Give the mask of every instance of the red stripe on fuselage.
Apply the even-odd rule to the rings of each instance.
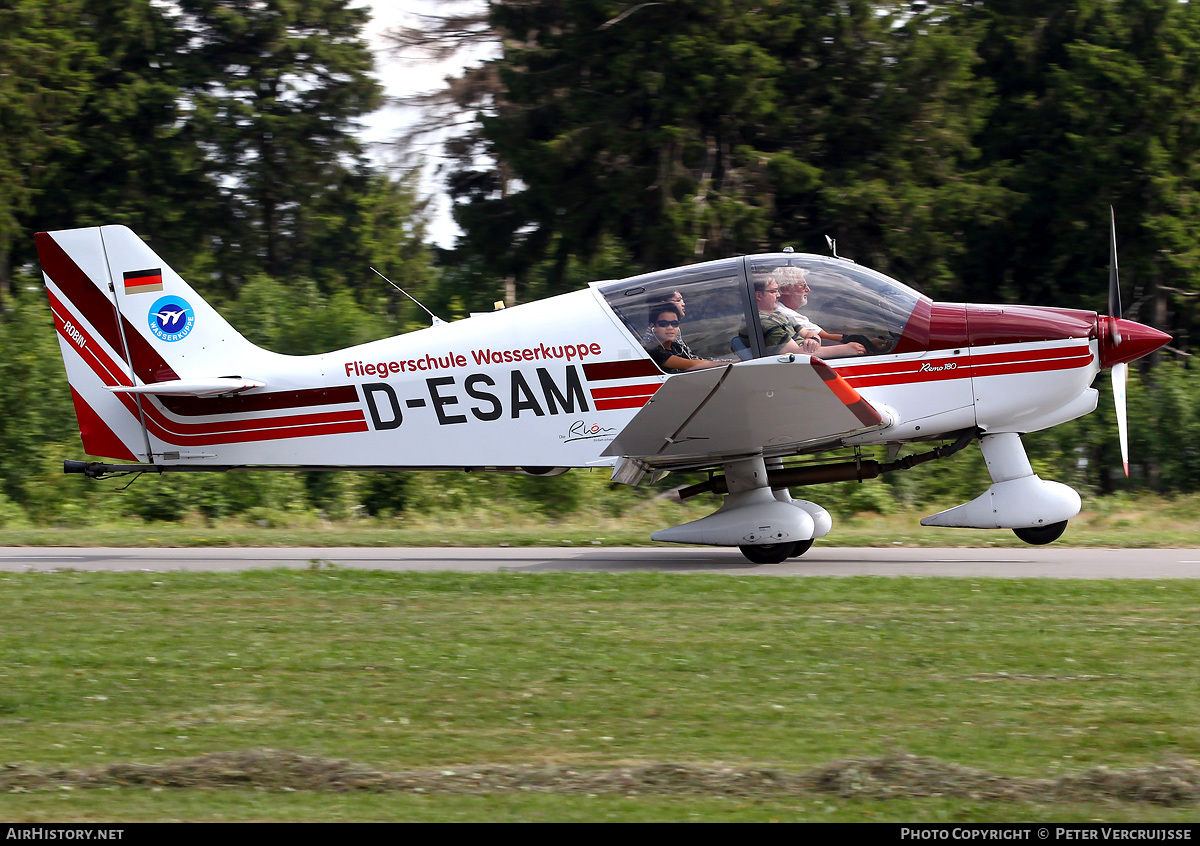
[[[640,408],[646,405],[650,398],[649,396],[642,396],[638,397],[629,397],[610,399],[595,400],[595,409],[598,411],[631,408]]]
[[[1037,350],[1027,350],[986,353],[973,352],[970,356],[954,357],[864,365],[844,365],[836,368],[839,374],[855,388],[918,383],[1007,374],[1047,372],[1089,366],[1094,358],[1088,346],[1071,346]]]
[[[972,375],[977,377],[1025,372],[1043,372],[1076,368],[1090,365],[1093,357],[1089,346],[1073,346],[1042,350],[1028,350],[1006,353],[972,355]]]
[[[341,434],[370,431],[362,411],[314,415],[304,415],[288,418],[274,418],[267,420],[244,421],[250,423],[265,423],[270,425],[236,430],[205,429],[203,433],[193,434],[182,434],[166,428],[162,425],[165,421],[149,402],[146,406],[148,431],[156,437],[169,444],[194,446],[251,442],[332,434]]]
[[[619,397],[633,397],[637,396],[646,397],[650,396],[657,392],[662,385],[656,384],[641,384],[611,387],[591,388],[592,397],[596,400]]]
[[[586,378],[590,381],[610,380],[663,375],[650,359],[638,359],[625,361],[586,363],[582,365]]]
[[[358,402],[358,393],[353,384],[326,388],[306,389],[224,397],[160,397],[159,400],[167,410],[179,416],[205,416],[217,414],[232,414],[302,407],[354,403]]]

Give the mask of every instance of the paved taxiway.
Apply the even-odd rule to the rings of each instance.
[[[613,572],[641,570],[783,576],[848,576],[852,575],[1045,578],[1200,578],[1200,549],[1087,549],[1055,546],[1012,548],[823,548],[819,544],[802,557],[777,565],[752,565],[736,549],[704,548],[565,547],[561,548],[218,548],[191,549],[75,548],[0,548],[0,571],[16,572],[83,571],[235,571],[271,567],[306,568],[324,566],[395,571],[522,572]]]

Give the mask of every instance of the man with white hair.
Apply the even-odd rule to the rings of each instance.
[[[866,349],[863,344],[855,341],[844,342],[843,335],[827,332],[798,311],[807,305],[810,288],[803,270],[794,266],[784,266],[775,270],[772,275],[779,287],[779,302],[776,308],[776,313],[783,316],[796,326],[798,338],[833,342],[828,345],[823,345],[814,354],[821,358],[832,358],[866,354]]]

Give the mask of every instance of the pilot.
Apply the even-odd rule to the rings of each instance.
[[[820,348],[820,340],[815,337],[805,338],[800,335],[800,327],[785,315],[776,311],[780,290],[780,285],[773,274],[758,279],[753,283],[758,316],[762,329],[765,343],[769,354],[788,353],[799,353],[816,355]],[[743,342],[748,340],[743,333]]]
[[[651,306],[649,313],[649,331],[654,340],[645,346],[652,359],[660,368],[669,373],[722,366],[726,362],[698,359],[691,350],[678,340],[682,312],[679,306],[670,302],[663,302]]]
[[[826,331],[798,311],[808,303],[808,294],[811,289],[801,268],[792,266],[785,266],[777,269],[767,280],[774,279],[779,289],[778,303],[776,313],[784,316],[796,327],[798,336],[805,339],[815,339],[819,342],[828,341],[835,343],[821,346],[814,354],[821,358],[831,358],[865,354],[867,348],[861,343],[856,341],[844,342],[844,336]]]

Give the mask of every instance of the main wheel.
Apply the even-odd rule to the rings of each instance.
[[[794,548],[789,557],[799,557],[808,551],[812,546],[815,539],[810,539],[799,541],[794,543]]]
[[[1066,520],[1039,527],[1021,528],[1012,529],[1017,537],[1028,544],[1041,545],[1050,543],[1058,539],[1065,531],[1068,521]]]
[[[778,544],[750,545],[738,546],[743,556],[753,563],[758,564],[776,564],[784,561],[791,556],[796,545],[795,543],[780,543]]]

